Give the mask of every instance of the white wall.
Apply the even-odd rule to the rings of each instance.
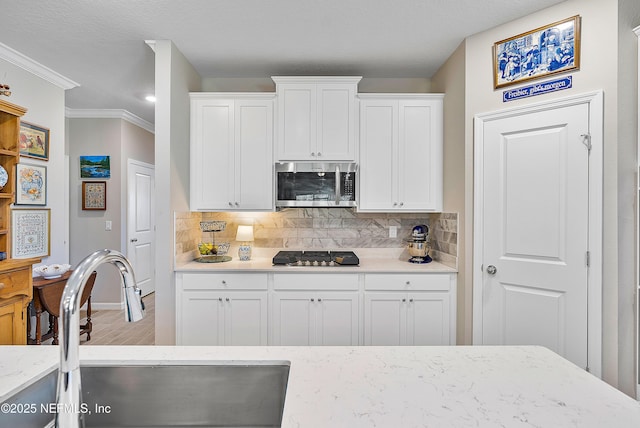
[[[27,121],[50,129],[50,138],[49,161],[21,157],[20,162],[43,166],[47,167],[47,203],[45,208],[49,208],[51,215],[51,249],[50,256],[42,259],[43,264],[60,263],[69,263],[69,228],[67,212],[68,203],[65,198],[67,185],[65,174],[65,108],[64,104],[65,94],[64,89],[0,58],[0,82],[7,84],[11,87],[12,95],[6,99],[10,102],[29,109],[22,119]]]
[[[189,191],[189,135],[190,115],[189,92],[201,91],[201,79],[195,70],[170,40],[152,41],[156,56],[155,81],[157,99],[155,113],[156,134],[155,149],[156,181],[156,290],[155,345],[175,345],[175,292],[174,267],[175,242],[174,213],[188,211]]]
[[[457,245],[459,269],[457,279],[458,288],[457,297],[457,343],[463,345],[470,345],[472,341],[472,277],[471,273],[472,259],[472,241],[468,236],[471,229],[466,223],[472,224],[472,215],[467,215],[466,207],[472,206],[472,202],[467,204],[468,190],[473,190],[473,177],[466,168],[465,163],[468,157],[466,151],[471,149],[465,145],[465,103],[466,99],[465,74],[465,42],[463,42],[430,80],[433,92],[445,92],[444,107],[444,212],[458,212],[458,241]]]

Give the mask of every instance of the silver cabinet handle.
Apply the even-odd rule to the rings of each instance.
[[[315,152],[312,152],[311,155],[313,157],[317,156],[316,155]]]
[[[408,302],[413,303],[413,300],[415,299],[412,298],[408,300],[410,301]]]
[[[399,204],[396,202],[395,202],[393,203],[393,207],[395,207]]]
[[[231,300],[227,297],[225,300],[228,302]]]
[[[321,155],[320,151],[319,153],[318,151],[317,156],[320,157]]]
[[[310,301],[313,302],[316,300],[313,298],[311,298]]]
[[[134,238],[129,241],[133,243],[138,242],[138,239],[137,238]]]
[[[233,206],[232,202],[228,202],[228,204],[230,207],[234,207]]]
[[[410,285],[410,281],[407,280],[406,283],[406,285]]]
[[[406,298],[404,298],[403,297],[402,302],[406,302]]]
[[[404,204],[404,202],[400,202],[399,205],[401,208]]]
[[[493,265],[489,265],[487,268],[487,273],[490,275],[495,275],[497,271],[497,268]]]
[[[318,298],[318,302],[322,302],[322,299],[320,298]]]
[[[222,302],[222,298],[220,297],[217,299],[221,302]]]
[[[239,207],[239,203],[237,202],[235,202],[235,206],[238,207]]]
[[[223,285],[226,285],[227,284],[226,281],[227,280],[223,280],[221,281]]]

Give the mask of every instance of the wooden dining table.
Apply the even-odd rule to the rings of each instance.
[[[40,345],[43,341],[53,338],[53,345],[58,345],[58,320],[60,313],[60,305],[62,294],[68,279],[72,273],[71,269],[57,278],[47,279],[43,277],[33,277],[33,306],[35,311],[36,321],[35,338],[31,338],[31,317],[27,317],[27,330],[28,344]],[[90,340],[90,335],[92,330],[91,313],[91,294],[96,276],[95,270],[88,279],[81,298],[81,306],[87,303],[87,320],[85,324],[80,325],[80,334],[87,334],[87,341]],[[42,335],[41,316],[44,310],[49,314],[49,327],[46,333]]]

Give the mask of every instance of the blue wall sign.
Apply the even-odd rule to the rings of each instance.
[[[511,90],[503,91],[503,102],[506,102],[514,100],[543,94],[557,91],[572,88],[572,76],[540,83]]]

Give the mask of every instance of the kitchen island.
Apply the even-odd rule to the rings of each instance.
[[[252,364],[289,363],[290,369],[283,415],[282,427],[363,427],[524,427],[637,428],[640,424],[640,404],[612,387],[545,348],[529,346],[495,347],[154,347],[103,346],[80,348],[81,365],[142,364],[146,365],[191,364]],[[36,347],[9,346],[0,348],[0,402],[56,369],[59,356],[58,346]]]

